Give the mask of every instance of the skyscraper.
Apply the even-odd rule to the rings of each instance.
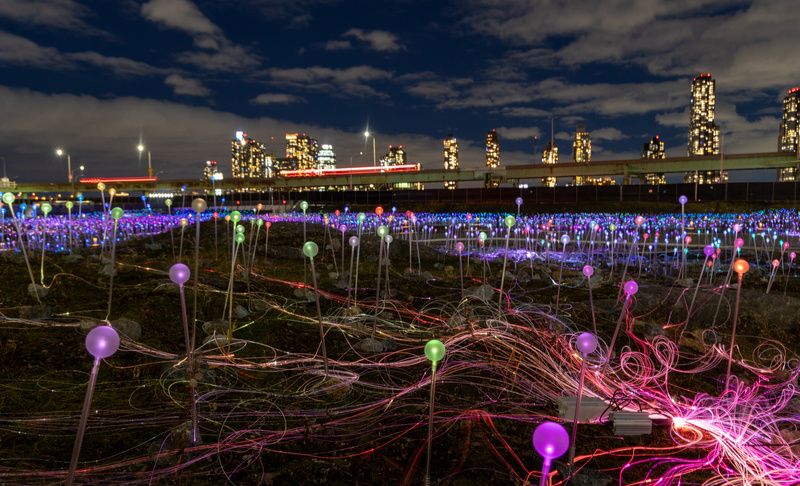
[[[394,146],[389,144],[388,151],[380,160],[380,165],[385,167],[398,165],[402,165],[407,163],[407,158],[406,153],[402,145]]]
[[[486,165],[487,169],[491,170],[498,169],[500,162],[500,150],[498,134],[497,134],[496,129],[492,129],[487,134],[485,150],[486,154]],[[486,174],[485,187],[490,188],[495,188],[500,186],[500,178]]]
[[[591,160],[591,138],[585,124],[577,124],[572,146],[573,150],[572,162],[580,164],[588,164]],[[582,185],[596,178],[585,178],[581,176],[576,176],[574,181],[576,185]]]
[[[558,148],[553,139],[547,143],[542,154],[542,164],[553,165],[558,163]],[[541,179],[542,185],[546,187],[555,187],[557,180],[555,177],[546,177]]]
[[[317,169],[318,165],[319,144],[316,139],[310,138],[307,134],[291,133],[285,134],[286,144],[286,159],[292,159],[296,160],[298,169],[303,170]]]
[[[458,144],[456,138],[451,134],[444,139],[443,144],[444,149],[443,152],[443,164],[445,170],[458,170],[459,166],[458,153]],[[445,189],[456,189],[458,183],[454,180],[447,180],[443,182]]]
[[[209,160],[205,162],[203,170],[203,180],[209,182],[214,181],[218,181],[223,180],[223,173],[219,169],[217,161],[213,160]]]
[[[642,159],[653,160],[658,160],[665,159],[665,145],[658,134],[649,141],[643,144],[642,154],[641,155]],[[644,175],[645,183],[651,185],[659,185],[666,184],[666,179],[664,173],[647,173]]]
[[[693,156],[717,155],[720,151],[720,133],[719,128],[715,121],[715,82],[710,73],[701,73],[694,77],[691,86],[691,96],[690,119],[688,142],[688,155]],[[721,173],[717,171],[696,171],[685,174],[684,182],[704,184],[723,182],[727,181],[727,173]]]
[[[232,174],[233,178],[261,178],[271,176],[271,164],[268,165],[268,156],[266,152],[266,148],[264,144],[251,138],[244,131],[237,131],[235,138],[231,141],[232,157]]]
[[[798,141],[800,137],[798,122],[800,118],[800,87],[791,88],[783,101],[783,115],[780,127],[780,132],[778,146],[778,151],[790,153],[798,154]],[[792,182],[796,181],[798,175],[794,167],[778,169],[778,177],[780,182]]]
[[[332,169],[336,168],[336,155],[332,145],[330,144],[322,144],[318,154],[317,161],[317,169]]]

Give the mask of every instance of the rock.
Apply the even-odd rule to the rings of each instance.
[[[110,263],[105,263],[99,272],[100,274],[105,276],[110,277],[117,274],[117,271],[111,263],[109,262]]]
[[[646,340],[651,341],[659,336],[664,336],[665,332],[662,326],[654,322],[642,322],[643,330],[643,334]]]
[[[685,279],[676,280],[675,283],[677,286],[685,288],[692,288],[694,285],[694,281],[690,278],[683,278]]]
[[[207,337],[204,341],[204,345],[209,345],[213,348],[214,347],[223,347],[228,346],[229,342],[226,334],[215,334]]]
[[[338,278],[339,280],[339,273],[334,271],[335,272],[330,272],[329,271],[328,276],[331,281],[337,281]]]
[[[359,351],[367,353],[378,353],[384,351],[384,344],[382,341],[371,338],[366,338],[356,344],[356,347]]]
[[[309,302],[313,302],[315,299],[315,294],[312,290],[305,288],[296,288],[293,293],[295,297],[296,297],[302,301]]]
[[[493,296],[495,292],[493,287],[489,285],[483,285],[476,287],[465,289],[465,295],[470,296],[476,297],[482,300],[486,301],[490,300]]]
[[[345,315],[352,317],[359,316],[362,312],[362,311],[357,305],[353,305],[348,307],[345,311]]]
[[[67,263],[76,263],[80,262],[84,260],[83,256],[79,254],[72,254],[64,256],[64,261]]]
[[[243,319],[248,316],[249,316],[250,313],[246,308],[239,304],[238,304],[234,307],[233,314],[239,319]]]
[[[156,242],[151,242],[153,243],[145,243],[145,247],[147,250],[154,251],[158,251],[162,250],[162,246],[161,244]]]
[[[142,331],[141,325],[137,322],[126,318],[121,318],[110,322],[112,327],[121,334],[134,341],[138,341],[141,337]]]
[[[27,288],[28,292],[31,297],[36,298],[37,294],[40,299],[45,297],[49,294],[49,289],[41,285],[33,283],[29,283]]]
[[[220,319],[216,320],[208,321],[203,323],[202,328],[203,332],[209,335],[227,335],[229,327],[229,323],[227,320]]]
[[[33,320],[38,319],[44,319],[50,317],[52,310],[51,306],[43,305],[36,305],[34,306],[21,306],[19,312],[20,318]]]

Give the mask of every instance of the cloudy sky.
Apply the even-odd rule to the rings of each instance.
[[[543,142],[549,138],[551,116],[563,160],[571,156],[570,134],[581,121],[592,131],[596,160],[637,156],[645,139],[660,133],[671,155],[685,155],[690,80],[696,72],[711,72],[717,81],[717,113],[726,152],[776,151],[782,96],[800,81],[800,13],[794,0],[733,1],[699,0],[445,0],[434,1],[240,0],[235,2],[207,0],[0,0],[0,159],[5,159],[9,176],[22,181],[66,178],[65,164],[54,156],[54,147],[62,146],[93,175],[137,174],[143,170],[135,148],[141,135],[163,177],[195,177],[206,159],[218,159],[229,172],[231,137],[240,128],[281,154],[285,131],[302,131],[335,146],[341,166],[372,162],[362,134],[367,124],[376,133],[379,156],[388,144],[404,144],[411,159],[427,168],[441,167],[441,139],[451,132],[459,139],[462,167],[481,166],[485,131],[496,127],[501,135],[502,164],[538,163]]]

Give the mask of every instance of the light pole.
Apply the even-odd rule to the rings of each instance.
[[[364,133],[365,138],[365,142],[367,140],[371,137],[372,138],[373,160],[373,166],[377,166],[376,157],[376,143],[374,134],[369,132],[368,128]]]
[[[147,173],[148,177],[153,177],[153,172],[151,160],[151,154],[150,150],[147,150],[148,165],[148,169]],[[140,155],[144,152],[146,148],[143,144],[139,143],[137,146],[137,149],[140,154]]]
[[[67,166],[68,182],[72,184],[73,182],[73,178],[71,164],[71,158],[70,154],[65,152],[62,148],[56,148],[56,155],[59,157],[66,155],[67,161]]]

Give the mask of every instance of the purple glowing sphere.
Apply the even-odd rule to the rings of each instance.
[[[541,423],[536,429],[533,434],[533,445],[539,455],[541,455],[547,463],[563,455],[569,447],[569,436],[566,430],[560,425],[554,422],[548,422]]]
[[[117,350],[120,343],[120,339],[118,334],[111,326],[101,325],[91,330],[86,337],[85,342],[85,347],[90,354],[97,359],[103,359],[112,356]]]
[[[180,286],[182,286],[189,280],[190,276],[190,272],[189,267],[182,263],[177,263],[170,267],[169,274],[171,281]]]
[[[521,206],[523,203],[523,199],[521,197],[517,197],[515,201],[515,202],[517,206]]]
[[[458,253],[462,253],[465,247],[463,243],[461,242],[457,242],[455,246],[455,248]]]
[[[681,195],[678,200],[681,205],[685,205],[688,201],[688,199],[685,195]]]
[[[339,231],[343,233],[345,233],[347,229],[347,226],[345,224],[341,224],[339,227]]]
[[[359,243],[359,238],[356,236],[351,236],[348,241],[349,245],[353,248],[357,247]]]
[[[590,278],[594,275],[594,270],[592,266],[590,265],[585,265],[582,270],[583,274],[586,278]]]
[[[633,280],[630,280],[624,283],[624,291],[627,296],[631,296],[637,293],[639,288],[637,282]]]
[[[576,347],[583,356],[587,356],[596,350],[598,345],[598,341],[595,335],[591,333],[586,332],[579,335],[576,342]]]
[[[713,245],[706,245],[704,248],[704,254],[706,257],[710,257],[715,253],[715,249]]]

